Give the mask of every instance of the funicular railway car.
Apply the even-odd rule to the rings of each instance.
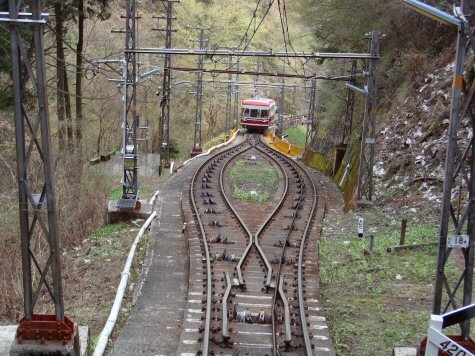
[[[251,99],[241,100],[241,106],[242,110],[241,115],[241,126],[250,130],[264,131],[268,128],[274,119],[276,111],[276,105],[274,100],[265,98],[255,98]]]

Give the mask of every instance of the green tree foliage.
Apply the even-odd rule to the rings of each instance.
[[[426,17],[404,6],[403,1],[369,0],[293,0],[296,8],[303,20],[312,32],[316,40],[313,44],[313,50],[335,52],[349,51],[354,52],[366,52],[368,47],[368,41],[363,34],[379,29],[384,36],[380,45],[382,56],[380,67],[380,97],[382,102],[389,102],[392,96],[402,84],[426,73],[431,59],[440,54],[444,49],[451,48],[456,32],[451,28]],[[431,0],[430,4],[450,13],[452,2],[447,0]]]
[[[415,49],[427,51],[434,53],[439,51],[447,44],[447,38],[454,31],[405,7],[402,1],[368,0],[300,0],[295,2],[296,7],[305,22],[312,30],[317,39],[315,43],[316,49],[332,51],[353,50],[358,49],[363,51],[366,47],[366,42],[362,35],[373,30],[379,30],[387,36],[385,47],[396,47],[401,51],[409,49]],[[451,2],[446,0],[435,0],[430,4],[450,12]]]

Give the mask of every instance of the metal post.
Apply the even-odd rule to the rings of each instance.
[[[352,128],[354,108],[354,92],[351,88],[347,87],[347,91],[345,100],[346,104],[345,114],[344,121],[344,127],[342,139],[341,144],[347,144],[352,132]],[[357,61],[353,59],[350,74],[351,78],[347,84],[355,86],[356,81],[355,77],[357,68]]]
[[[358,204],[363,204],[371,202],[373,190],[373,177],[374,155],[374,148],[376,136],[376,123],[378,74],[380,31],[374,31],[367,36],[370,38],[369,45],[369,52],[375,57],[369,60],[369,68],[363,125],[360,156],[357,195]]]
[[[236,81],[234,84],[234,111],[233,128],[237,127],[238,126],[239,118],[239,98],[240,92],[239,85],[240,75],[238,72],[236,75]],[[237,71],[240,71],[240,58],[238,55],[237,60]]]
[[[458,27],[457,47],[455,65],[449,127],[449,137],[446,157],[442,209],[440,223],[439,246],[433,307],[433,314],[445,314],[450,307],[454,309],[471,304],[472,295],[475,229],[474,197],[475,191],[475,147],[473,142],[475,131],[473,116],[470,106],[475,94],[474,82],[462,103],[462,95],[464,91],[464,71],[467,46],[473,41],[473,33],[468,22],[461,21]],[[460,236],[465,228],[468,235],[466,245],[454,246],[462,249],[465,267],[461,275],[457,281],[450,281],[445,273],[445,266],[452,251],[447,245],[450,221],[452,223],[453,235]],[[461,0],[461,9],[466,19],[470,19],[471,2],[467,0]],[[471,127],[470,134],[467,142],[465,131],[465,126],[461,126],[461,119],[470,113],[469,123]],[[467,320],[461,324],[462,335],[468,338],[470,330],[470,324]],[[459,194],[456,204],[452,204],[453,195],[455,191],[466,192],[466,194]],[[457,297],[457,292],[462,289],[463,296]],[[444,290],[446,294],[446,299],[443,299]],[[467,186],[463,190],[460,185]]]
[[[159,172],[161,175],[162,167],[168,168],[170,165],[169,137],[170,113],[171,85],[171,73],[170,69],[171,63],[171,53],[165,54],[163,75],[162,94],[162,98],[160,102],[161,110],[159,135],[160,137],[160,163]],[[166,27],[165,31],[166,33],[166,39],[165,48],[170,49],[172,48],[172,34],[175,30],[172,29],[172,23],[173,17],[172,15],[174,2],[180,2],[177,0],[159,0],[163,2],[167,2]]]
[[[315,116],[316,96],[316,86],[317,82],[315,78],[311,78],[311,86],[309,104],[308,114],[307,121],[307,128],[306,137],[305,150],[307,150],[317,136],[318,127]]]
[[[198,59],[198,68],[201,69],[197,72],[196,97],[195,126],[194,142],[192,151],[192,155],[202,153],[202,107],[203,85],[203,74],[202,70],[204,66],[204,57],[202,54]],[[204,38],[204,31],[208,29],[206,28],[190,26],[186,27],[198,29],[200,30],[200,36],[199,41],[200,49],[204,49],[206,47],[204,45],[206,40]]]
[[[137,104],[137,55],[133,52],[124,52],[125,56],[124,81],[125,83],[124,87],[125,93],[124,92],[123,143],[122,151],[123,155],[123,173],[122,182],[123,186],[122,195],[117,204],[118,210],[131,210],[136,209],[138,198],[138,162],[137,129],[138,125]],[[136,0],[126,0],[127,11],[126,16],[125,50],[134,50],[136,46],[137,25],[136,18]]]
[[[225,135],[229,134],[231,118],[232,98],[232,90],[233,86],[232,79],[232,75],[230,72],[228,75],[228,80],[229,80],[227,88],[226,103],[226,107],[225,128]],[[232,56],[230,55],[229,57],[228,68],[231,69],[233,64],[232,61]]]
[[[280,138],[282,138],[283,131],[284,115],[285,95],[285,80],[283,77],[281,80],[280,93],[279,108],[278,121],[278,125],[276,135]],[[285,63],[284,61],[283,68],[283,73],[285,73]]]
[[[261,66],[260,57],[257,57],[256,62],[257,60],[257,72],[260,72],[261,68],[260,70]],[[254,97],[257,98],[259,97],[259,89],[257,85],[254,88]],[[255,75],[255,81],[256,83],[259,82],[259,74]]]
[[[296,110],[296,88],[298,87],[293,87],[292,93],[292,97],[291,112],[292,119],[295,119],[296,115],[297,117]]]
[[[70,323],[57,347],[62,350],[64,340],[69,348],[73,343],[75,326],[64,314],[64,308],[59,247],[52,166],[50,134],[43,41],[43,27],[49,16],[41,14],[41,1],[32,1],[28,3],[18,0],[9,0],[9,25],[11,44],[15,128],[16,132],[17,171],[19,198],[19,213],[22,259],[24,303],[24,316],[21,320],[17,332],[17,338],[23,342],[44,337],[52,327],[60,329],[66,322]],[[54,306],[54,315],[34,313],[37,300],[46,296]],[[22,26],[31,26],[33,38],[22,37]],[[46,256],[42,257],[38,250],[38,245],[47,246],[49,250]],[[19,20],[20,10],[25,11],[24,5],[29,6],[30,13],[22,13],[23,20]],[[57,333],[52,333],[50,343],[59,341]],[[18,342],[12,346],[21,349],[22,345]],[[32,89],[35,95],[29,95],[27,88]],[[34,279],[32,270],[36,271]],[[44,241],[37,244],[38,239]],[[79,351],[75,349],[72,354]]]
[[[403,219],[401,223],[400,244],[399,242],[400,247],[401,246],[405,245],[406,232],[407,228],[407,219]]]

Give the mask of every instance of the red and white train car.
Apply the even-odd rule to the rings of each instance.
[[[243,100],[241,102],[242,113],[241,111],[241,126],[249,129],[253,129],[262,131],[268,128],[274,119],[276,111],[276,104],[274,100],[265,98],[256,98]]]

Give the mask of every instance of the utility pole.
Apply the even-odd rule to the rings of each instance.
[[[291,107],[292,117],[296,116],[296,87],[293,87],[292,94],[292,102]]]
[[[229,80],[227,89],[226,102],[226,107],[225,128],[225,136],[229,135],[231,119],[232,97],[232,90],[233,86],[232,79],[232,75],[230,72],[228,75],[228,80]],[[230,54],[229,58],[228,67],[231,70],[233,64],[232,60],[232,56]]]
[[[365,106],[361,144],[357,193],[357,204],[364,205],[372,202],[373,186],[374,147],[376,138],[376,124],[377,102],[379,53],[380,35],[380,31],[374,31],[366,35],[369,40],[369,53],[374,56],[369,61]]]
[[[352,128],[354,109],[354,90],[351,89],[351,87],[347,87],[346,96],[345,100],[346,104],[343,133],[341,144],[345,145],[347,144],[352,132]],[[352,60],[352,64],[350,74],[351,78],[348,83],[349,85],[354,86],[356,82],[355,75],[356,77],[357,64],[357,60]]]
[[[234,113],[233,128],[237,127],[239,122],[239,98],[240,92],[239,85],[240,75],[238,72],[236,75],[236,81],[234,85]],[[240,58],[238,55],[237,60],[237,70],[239,73],[240,69]]]
[[[317,83],[316,78],[311,78],[311,85],[309,103],[307,122],[306,141],[305,146],[305,150],[308,150],[316,137],[318,129],[318,127],[315,116],[316,99]]]
[[[123,187],[121,199],[118,200],[117,207],[118,210],[140,210],[140,205],[138,202],[138,160],[137,129],[139,125],[138,121],[137,106],[137,81],[138,77],[137,68],[137,54],[133,52],[124,52],[125,56],[124,79],[124,105],[122,155],[123,153],[123,172],[122,181]],[[125,50],[134,50],[136,47],[137,22],[136,15],[136,0],[126,0],[126,6],[127,6],[125,36]]]
[[[278,125],[276,135],[280,138],[282,138],[283,130],[284,114],[285,86],[285,80],[283,77],[281,80],[280,93],[278,121]],[[283,73],[285,73],[285,63],[284,61],[283,68]]]
[[[192,157],[202,152],[202,107],[203,85],[203,72],[202,72],[204,65],[204,56],[200,55],[198,58],[198,65],[199,71],[197,72],[197,76],[196,93],[195,91],[196,99],[195,124],[194,142],[191,154]],[[196,29],[200,30],[199,46],[200,49],[204,49],[205,42],[207,41],[204,37],[204,31],[210,29],[197,26],[186,26],[189,28]],[[196,41],[192,39],[192,42]]]
[[[51,148],[44,50],[43,33],[49,15],[41,13],[41,1],[33,1],[9,0],[9,13],[0,14],[0,22],[6,22],[10,33],[12,64],[12,76],[14,96],[14,110],[16,141],[18,190],[19,198],[19,225],[21,241],[24,316],[20,321],[11,350],[17,354],[41,354],[51,353],[80,355],[77,326],[64,315],[64,309],[59,242],[55,195],[53,187],[53,165]],[[54,310],[54,314],[42,314],[35,308],[39,299],[48,300]],[[37,246],[46,246],[46,255]],[[30,32],[21,31],[26,26],[30,27]],[[29,33],[33,36],[22,37],[23,33]],[[35,95],[29,95],[30,89]]]
[[[260,72],[261,64],[260,57],[258,57],[256,58],[257,64],[257,70],[255,70],[259,73]],[[257,98],[259,97],[259,89],[257,85],[254,88],[254,97]],[[255,81],[256,83],[259,82],[259,74],[256,75],[255,76]]]
[[[170,111],[171,89],[171,73],[170,69],[171,63],[171,53],[166,53],[164,58],[163,81],[162,87],[157,94],[163,94],[160,103],[161,110],[159,130],[160,144],[160,159],[159,174],[161,175],[162,171],[162,167],[168,168],[170,165],[169,129],[170,123]],[[154,16],[154,18],[161,19],[166,17],[166,28],[158,28],[155,30],[167,32],[166,33],[165,49],[172,49],[172,32],[176,32],[178,30],[172,28],[172,20],[177,18],[172,15],[173,11],[173,3],[179,2],[179,0],[158,0],[167,3],[167,12],[166,16]]]

